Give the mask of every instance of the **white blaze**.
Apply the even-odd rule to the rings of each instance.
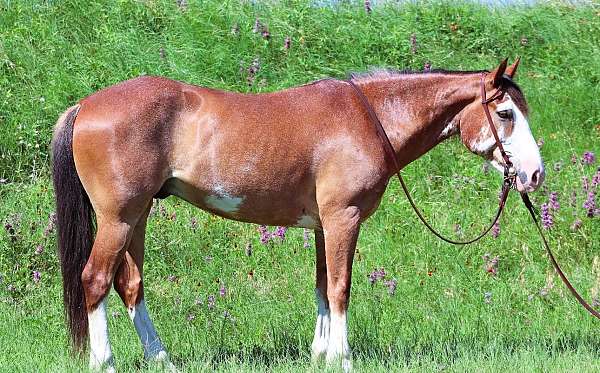
[[[523,114],[508,95],[508,100],[502,103],[497,106],[497,111],[508,110],[512,110],[513,114],[513,127],[511,135],[507,138],[502,140],[504,148],[509,154],[511,160],[518,171],[527,168],[533,168],[543,170],[543,164],[537,144],[532,134],[527,120]]]

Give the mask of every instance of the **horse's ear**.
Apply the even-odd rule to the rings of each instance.
[[[502,80],[503,74],[504,74],[507,67],[507,59],[504,59],[496,69],[492,71],[489,75],[489,79],[491,79],[491,83],[494,88],[498,88],[500,85]]]
[[[520,57],[516,57],[518,58],[513,62],[513,64],[507,67],[505,73],[507,75],[512,79],[513,78],[515,74],[520,61]]]

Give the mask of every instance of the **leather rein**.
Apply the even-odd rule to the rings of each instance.
[[[505,93],[500,86],[489,98],[486,97],[485,82],[486,73],[482,73],[480,80],[481,94],[481,103],[496,144],[504,161],[504,173],[503,184],[497,212],[492,222],[482,233],[471,239],[464,241],[458,241],[447,238],[436,231],[427,221],[416,205],[400,172],[401,168],[395,152],[382,124],[369,101],[360,88],[353,82],[351,78],[346,81],[354,89],[369,117],[370,121],[374,124],[386,154],[391,161],[402,188],[410,204],[418,217],[422,222],[435,236],[448,243],[456,245],[464,245],[476,242],[486,236],[499,219],[505,206],[510,189],[515,186],[517,173],[509,157],[506,153],[493,122],[488,105],[495,100],[502,99]],[[579,303],[592,315],[600,320],[600,313],[593,308],[577,291],[569,281],[556,260],[551,250],[537,218],[536,213],[527,193],[522,192],[521,197],[537,229],[552,264],[562,281]]]

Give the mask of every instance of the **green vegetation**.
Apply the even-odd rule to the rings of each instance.
[[[162,75],[196,84],[252,92],[281,89],[327,76],[339,77],[374,66],[421,69],[428,61],[435,67],[461,70],[490,69],[505,57],[523,56],[517,79],[530,102],[530,122],[536,138],[544,139],[542,152],[547,168],[546,188],[532,197],[538,207],[556,191],[561,209],[553,210],[554,226],[547,232],[561,264],[587,299],[600,299],[600,223],[582,208],[588,196],[582,189],[582,177],[593,178],[600,163],[583,164],[584,151],[600,152],[600,8],[545,5],[530,7],[489,8],[472,4],[380,6],[368,14],[360,4],[321,8],[302,1],[266,2],[191,2],[183,8],[174,1],[109,1],[0,1],[0,223],[0,371],[52,371],[85,369],[87,362],[68,357],[54,232],[50,217],[53,209],[48,150],[53,125],[60,113],[78,99],[108,85],[142,74]],[[555,276],[525,210],[514,194],[502,219],[500,235],[463,248],[440,243],[421,226],[393,180],[377,213],[363,225],[354,268],[349,337],[358,371],[439,370],[462,371],[597,371],[600,367],[599,321],[584,313]],[[289,230],[284,241],[262,246],[256,227],[214,217],[171,197],[158,205],[150,219],[147,237],[145,278],[147,303],[160,335],[182,371],[235,370],[311,370],[309,351],[314,325],[314,249],[303,247],[303,230]],[[449,140],[404,170],[416,199],[438,228],[450,235],[469,236],[480,229],[493,214],[501,179],[494,173],[482,173],[481,160],[467,152],[458,140]],[[109,305],[111,340],[119,372],[145,369],[137,336],[117,295],[111,294]],[[371,286],[367,275],[381,267],[399,284],[393,296],[380,281]],[[269,39],[252,31],[256,18],[269,29]],[[216,295],[215,308],[208,308],[207,296]],[[228,290],[225,296],[218,295],[221,284]],[[582,223],[578,229],[570,228],[578,218]],[[487,262],[499,256],[497,267]],[[289,35],[292,47],[283,48]],[[253,62],[257,73],[248,72]]]

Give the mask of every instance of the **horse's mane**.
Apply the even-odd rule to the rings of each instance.
[[[387,68],[380,68],[364,72],[351,72],[349,75],[350,79],[356,82],[364,82],[364,83],[402,77],[408,75],[416,75],[420,74],[425,75],[431,74],[452,75],[470,75],[475,74],[488,73],[488,70],[458,71],[439,69],[417,70],[406,69],[402,70]],[[524,96],[520,88],[511,78],[504,74],[501,84],[503,89],[507,92],[525,116],[528,114],[528,107]]]

